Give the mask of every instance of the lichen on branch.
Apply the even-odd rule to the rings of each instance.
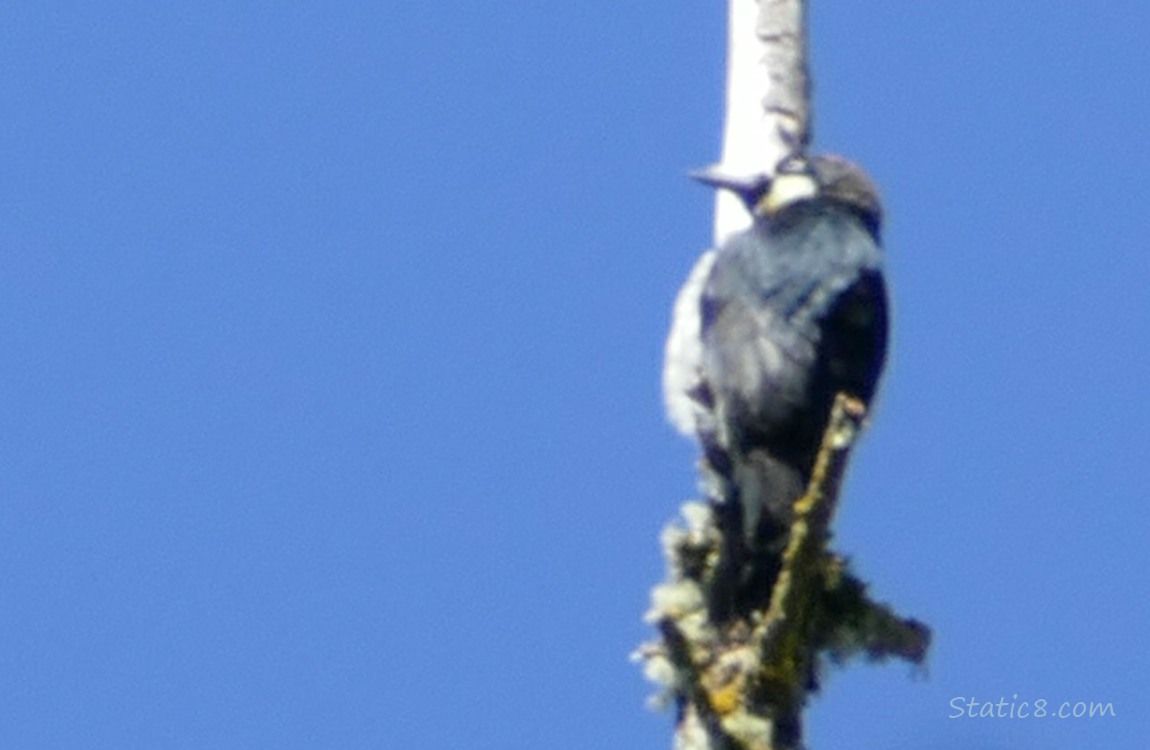
[[[830,530],[849,457],[866,412],[861,402],[841,393],[835,401],[809,486],[795,504],[787,541],[768,595],[747,610],[712,607],[713,599],[731,590],[730,578],[741,580],[756,572],[723,564],[725,539],[723,504],[730,498],[709,498],[708,504],[690,503],[682,508],[684,523],[666,527],[662,538],[669,579],[655,588],[647,620],[658,628],[662,638],[643,645],[636,653],[649,678],[664,687],[658,702],[675,704],[678,715],[677,750],[793,750],[801,746],[801,713],[810,695],[818,689],[821,662],[842,663],[857,655],[876,661],[896,657],[921,665],[931,638],[927,627],[915,620],[900,618],[885,605],[873,602],[841,557],[829,550]],[[762,563],[751,557],[744,564],[752,566]]]

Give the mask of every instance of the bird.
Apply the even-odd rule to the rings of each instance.
[[[785,163],[774,176],[737,177],[716,167],[696,175],[704,183],[737,193],[753,215],[752,224],[702,255],[676,298],[665,352],[663,382],[667,418],[682,432],[699,440],[703,450],[704,472],[719,503],[735,509],[745,559],[777,557],[785,541],[795,502],[805,493],[837,393],[843,392],[870,406],[885,364],[889,333],[888,301],[881,243],[882,209],[877,188],[859,165],[837,156],[818,155]]]

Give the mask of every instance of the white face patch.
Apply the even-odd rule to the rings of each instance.
[[[816,182],[811,176],[803,174],[783,174],[773,179],[769,189],[756,207],[757,211],[767,216],[772,216],[788,206],[801,201],[813,198],[818,194],[818,186]]]

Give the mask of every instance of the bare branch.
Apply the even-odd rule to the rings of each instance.
[[[725,123],[720,168],[725,173],[739,177],[774,175],[780,162],[792,157],[802,157],[810,140],[810,90],[803,0],[729,0],[728,63]],[[719,191],[716,196],[715,245],[751,223],[750,213],[738,198],[726,191]]]

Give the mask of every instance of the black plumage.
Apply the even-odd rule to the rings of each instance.
[[[707,417],[696,426],[712,473],[718,476],[738,509],[749,556],[768,558],[781,550],[793,505],[806,489],[836,394],[843,391],[869,404],[874,396],[884,364],[888,337],[888,314],[879,235],[882,219],[876,190],[857,166],[832,157],[815,157],[805,173],[738,189],[755,214],[753,226],[729,238],[716,252],[698,300],[700,352],[697,364],[699,381],[692,394]],[[801,189],[789,196],[782,180]]]

